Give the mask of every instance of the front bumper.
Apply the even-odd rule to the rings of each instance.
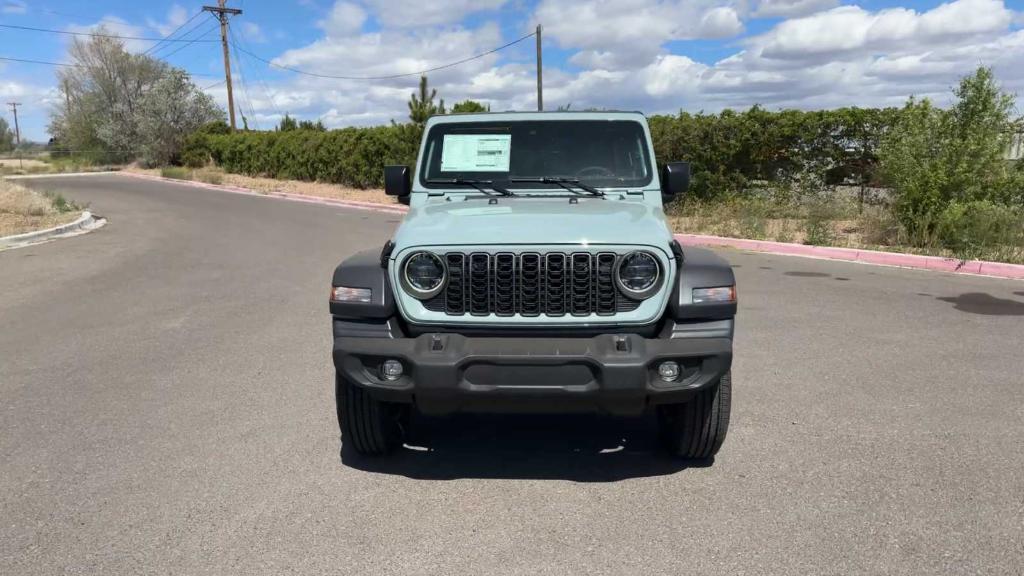
[[[732,364],[732,338],[717,334],[707,337],[691,334],[684,337],[645,338],[636,334],[604,334],[588,337],[470,337],[454,333],[429,333],[410,338],[359,330],[339,329],[336,319],[333,358],[337,370],[355,384],[363,387],[383,401],[415,403],[421,411],[437,415],[459,411],[507,412],[530,411],[600,411],[618,414],[639,414],[650,404],[685,401],[693,394],[716,383]],[[388,358],[402,361],[404,374],[393,382],[382,379],[379,366]],[[657,373],[658,363],[671,359],[681,364],[680,376],[673,382],[664,382]]]

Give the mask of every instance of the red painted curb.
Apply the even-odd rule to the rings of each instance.
[[[1019,265],[975,260],[965,261],[942,257],[846,248],[813,246],[797,244],[690,234],[675,234],[676,238],[684,245],[705,246],[724,246],[746,250],[778,254],[857,262],[869,264],[938,271],[961,274],[980,275],[1016,279],[1024,279],[1024,265]]]
[[[817,258],[905,268],[929,270],[960,274],[978,275],[1014,279],[1024,279],[1024,265],[972,260],[966,261],[940,257],[848,248],[813,246],[798,244],[692,234],[675,234],[676,238],[684,245],[716,247],[721,246],[774,254]],[[333,199],[283,192],[261,193],[247,188],[173,179],[123,171],[115,173],[138,178],[175,183],[245,195],[276,198],[286,200],[398,214],[405,214],[409,209],[403,205],[385,205],[369,202]]]

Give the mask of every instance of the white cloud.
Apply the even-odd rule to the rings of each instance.
[[[71,24],[66,27],[68,31],[80,33],[104,33],[118,36],[137,37],[146,37],[145,31],[143,27],[132,24],[117,16],[109,15],[94,24],[85,25]],[[124,40],[125,49],[132,52],[141,52],[153,45],[153,42],[137,40]]]
[[[759,18],[789,18],[805,15],[839,6],[839,0],[760,0],[751,16]]]
[[[497,9],[504,5],[507,0],[448,0],[444,2],[425,0],[365,0],[365,4],[374,12],[377,20],[386,26],[403,27],[420,27],[459,22],[472,13]]]
[[[1006,8],[1001,0],[957,0],[923,13],[903,8],[888,9],[873,13],[856,6],[844,6],[805,17],[784,21],[772,30],[750,42],[764,58],[804,61],[819,56],[838,58],[850,55],[855,56],[865,51],[908,51],[928,46],[941,46],[975,36],[998,33],[1007,29],[1012,19],[1012,12]]]
[[[157,21],[151,18],[147,18],[147,22],[148,26],[158,31],[160,35],[166,37],[172,33],[188,20],[189,16],[188,11],[183,7],[174,3],[168,11],[166,21],[162,22]]]
[[[637,67],[645,65],[661,52],[664,43],[675,40],[725,38],[737,35],[743,30],[738,9],[728,1],[714,0],[624,0],[617,2],[590,0],[542,0],[533,17],[544,25],[545,38],[550,38],[561,47],[580,50],[573,58],[573,64],[612,69]]]
[[[256,43],[261,43],[266,42],[266,36],[259,25],[251,21],[242,21],[240,27],[241,33],[244,39]]]
[[[360,6],[351,2],[343,1],[338,1],[333,6],[327,18],[318,22],[318,26],[324,30],[328,36],[347,36],[359,32],[367,18],[366,11]]]

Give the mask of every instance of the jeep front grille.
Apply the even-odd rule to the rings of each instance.
[[[450,251],[444,255],[449,277],[445,291],[423,303],[428,310],[454,315],[541,316],[584,316],[594,314],[605,316],[635,310],[641,303],[625,296],[616,289],[613,277],[617,255],[611,252],[589,253],[534,252],[493,254],[478,252],[467,254]]]

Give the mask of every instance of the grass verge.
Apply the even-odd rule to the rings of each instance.
[[[83,208],[59,194],[38,192],[10,181],[0,180],[0,237],[46,229],[72,222],[80,216]]]

